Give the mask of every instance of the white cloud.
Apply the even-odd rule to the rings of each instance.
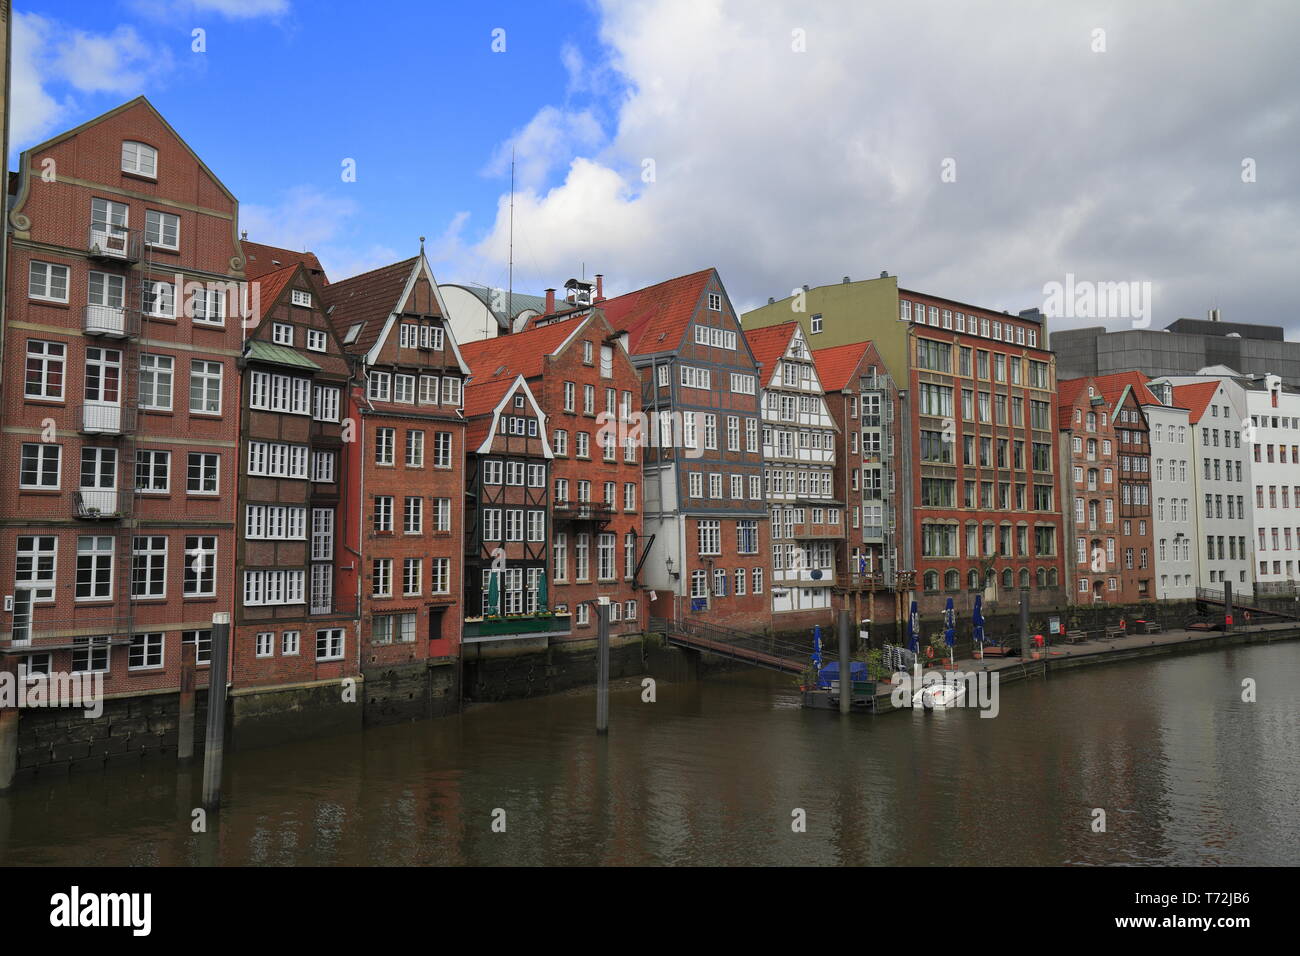
[[[212,13],[234,20],[243,20],[265,17],[276,19],[282,17],[289,12],[290,6],[289,0],[130,0],[128,5],[137,13],[157,19],[177,20]]]
[[[332,282],[411,256],[415,250],[400,252],[380,243],[357,249],[348,239],[355,231],[354,225],[360,206],[350,198],[329,195],[313,187],[301,185],[286,190],[272,205],[245,203],[240,207],[240,230],[246,230],[251,241],[297,251],[312,251],[317,255]]]
[[[490,175],[508,175],[513,151],[517,188],[530,188],[541,184],[557,166],[561,168],[585,150],[591,150],[603,140],[603,132],[591,111],[570,112],[547,105],[499,148],[485,172]]]
[[[751,306],[799,285],[897,272],[905,285],[1012,311],[1041,303],[1043,283],[1070,273],[1098,281],[1149,280],[1157,283],[1156,325],[1220,302],[1226,318],[1289,319],[1287,258],[1300,231],[1300,184],[1289,174],[1300,145],[1300,125],[1291,88],[1297,19],[1284,2],[1266,2],[1240,9],[1202,3],[1099,4],[1085,9],[1020,1],[811,6],[796,0],[602,0],[599,44],[560,53],[571,80],[605,70],[619,75],[621,92],[584,107],[546,105],[496,153],[494,171],[514,141],[526,173],[515,206],[516,254],[521,235],[531,235],[541,281],[550,285],[580,268],[604,272],[613,292],[716,264],[738,305]],[[466,269],[505,258],[507,209],[501,201],[492,228],[460,253]],[[600,115],[613,110],[608,139],[571,117]],[[1260,182],[1242,184],[1239,165],[1245,155],[1259,160]],[[1092,30],[1107,30],[1107,53],[1092,52]],[[956,160],[956,182],[940,181],[945,158]],[[654,159],[655,182],[641,181],[643,160]],[[791,49],[796,28],[806,35],[806,53]]]
[[[171,71],[172,57],[168,49],[145,42],[133,28],[124,25],[106,34],[90,33],[35,14],[14,13],[12,78],[13,84],[11,145],[20,150],[58,129],[78,109],[77,94],[111,93],[130,96]]]

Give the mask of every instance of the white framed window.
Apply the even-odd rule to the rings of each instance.
[[[133,541],[131,579],[131,597],[146,599],[166,597],[166,581],[168,544],[166,536],[134,536]]]
[[[327,451],[312,452],[311,465],[311,481],[318,483],[333,483],[335,479],[335,453]]]
[[[154,281],[146,284],[143,290],[143,312],[149,316],[161,318],[175,318],[175,287],[170,283],[162,281]]]
[[[327,335],[323,330],[309,329],[306,332],[306,348],[312,351],[323,352],[327,351]]]
[[[142,353],[139,359],[140,366],[139,379],[139,408],[167,411],[172,409],[172,393],[174,360],[171,356],[147,353]]]
[[[201,287],[197,287],[190,296],[186,303],[186,307],[193,322],[211,325],[223,325],[226,312],[225,301],[225,291],[220,289],[205,289]]]
[[[312,296],[310,292],[297,289],[291,290],[291,304],[297,306],[310,307],[312,304]]]
[[[443,376],[441,386],[442,404],[458,408],[462,402],[462,380],[455,376]]]
[[[150,246],[171,250],[179,250],[179,233],[180,219],[177,215],[154,210],[146,210],[145,240]]]
[[[59,400],[64,399],[64,387],[66,352],[66,345],[63,343],[31,339],[27,343],[26,358],[25,397],[30,399]]]
[[[23,443],[21,450],[20,475],[20,489],[56,490],[60,487],[61,475],[61,459],[62,445],[54,443]]]
[[[281,656],[297,656],[300,654],[301,632],[297,630],[290,630],[282,632],[281,645]]]
[[[185,543],[183,582],[183,594],[188,597],[214,596],[218,545],[216,536],[186,536]]]
[[[424,464],[424,430],[412,429],[406,432],[405,447],[405,466],[412,468],[422,468]]]
[[[317,421],[332,422],[339,422],[341,390],[339,387],[316,385],[313,389],[312,417]]]
[[[450,592],[450,558],[431,558],[431,594],[446,594]]]
[[[169,493],[170,451],[149,449],[140,450],[136,451],[135,470],[135,488],[138,493]]]
[[[190,413],[219,416],[222,408],[222,363],[214,361],[192,360],[190,378]]]
[[[710,311],[722,311],[722,298],[720,294],[716,293],[708,293],[707,306]]]
[[[345,644],[345,632],[343,628],[318,629],[316,636],[316,657],[317,661],[338,660],[343,659]]]
[[[393,400],[398,403],[407,404],[415,404],[415,397],[416,377],[412,375],[399,373],[394,376],[394,393]]]
[[[24,535],[17,538],[15,583],[18,587],[29,590],[31,601],[41,603],[54,601],[57,569],[57,536],[32,536]]]
[[[312,508],[311,559],[315,561],[325,561],[332,560],[334,553],[334,510],[330,508]]]
[[[381,558],[372,560],[372,597],[392,597],[392,578],[393,558]]]
[[[108,535],[79,536],[77,540],[77,554],[75,599],[79,601],[93,601],[110,600],[113,595],[113,586],[115,539]]]
[[[403,533],[417,535],[423,533],[423,498],[418,496],[406,496],[404,500],[403,521]]]
[[[157,178],[157,150],[153,147],[136,141],[123,141],[121,155],[121,171],[150,178]]]
[[[423,568],[423,558],[404,558],[403,563],[403,597],[419,596],[422,592]]]
[[[274,344],[292,347],[295,341],[294,331],[294,327],[291,323],[274,322],[272,325],[272,340]]]
[[[151,632],[149,633],[135,634],[131,636],[128,652],[128,670],[147,670],[162,669],[164,661],[165,632]]]
[[[378,533],[392,532],[393,528],[393,496],[383,495],[376,495],[373,500],[372,530]]]
[[[381,401],[388,401],[391,393],[391,374],[386,372],[371,370],[367,377],[367,396],[370,400]]]
[[[435,432],[434,460],[433,466],[437,468],[451,468],[452,436],[451,432]]]
[[[68,286],[69,270],[67,266],[32,260],[29,265],[29,279],[28,296],[33,299],[66,303],[68,299]]]

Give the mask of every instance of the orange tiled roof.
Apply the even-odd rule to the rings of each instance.
[[[871,346],[871,342],[861,342],[813,350],[812,354],[823,390],[828,393],[842,390],[848,387],[863,358]]]
[[[1199,422],[1217,391],[1220,385],[1218,380],[1173,386],[1174,395],[1179,404],[1189,409],[1189,421],[1194,424]]]
[[[1141,372],[1132,370],[1094,377],[1094,381],[1099,391],[1108,404],[1112,404],[1120,398],[1126,386],[1133,389],[1140,404],[1160,404],[1159,399],[1146,387],[1147,377]]]
[[[598,303],[612,327],[629,332],[629,353],[635,355],[677,349],[709,281],[716,273],[710,268],[672,279]]]
[[[258,285],[257,303],[259,307],[259,314],[254,317],[258,324],[283,292],[284,288],[297,274],[300,267],[297,262],[273,272],[270,272],[249,281]]]
[[[497,380],[512,381],[517,374],[531,380],[542,373],[544,356],[554,352],[577,327],[576,322],[560,322],[554,324],[507,335],[466,343],[460,346],[461,354],[471,371],[473,385],[478,385]]]
[[[757,329],[747,330],[743,333],[755,360],[761,368],[760,384],[765,386],[769,383],[777,362],[784,354],[798,325],[797,321],[791,320],[777,325]]]

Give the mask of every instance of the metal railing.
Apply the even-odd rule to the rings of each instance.
[[[89,230],[87,249],[91,256],[103,259],[114,259],[130,263],[138,261],[140,257],[140,233],[131,230],[127,227],[110,223],[94,223]]]
[[[96,335],[112,337],[130,337],[138,332],[138,320],[136,311],[122,307],[96,305],[86,305],[83,317],[83,331],[88,335]]]
[[[119,435],[133,430],[136,418],[136,410],[118,404],[96,403],[82,405],[80,412],[81,432],[89,434]]]

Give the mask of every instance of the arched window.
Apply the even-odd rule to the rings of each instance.
[[[1054,588],[1058,587],[1058,573],[1056,568],[1050,568],[1048,571],[1048,585],[1050,588]]]
[[[1002,579],[1002,586],[1006,589],[1011,589],[1014,585],[1014,578],[1013,569],[1007,568],[1003,570]]]
[[[989,569],[986,575],[985,582],[985,587],[994,587],[997,582],[997,575],[995,569]]]
[[[955,591],[959,589],[960,579],[959,572],[954,569],[950,569],[945,574],[945,590],[950,591]]]
[[[970,590],[979,590],[980,586],[979,579],[979,572],[975,569],[971,569],[968,573],[968,586]]]
[[[931,570],[925,572],[923,577],[924,585],[924,590],[928,592],[937,592],[939,584],[939,575],[937,571]]]
[[[1046,586],[1046,572],[1043,567],[1039,567],[1036,571],[1036,579],[1037,587],[1042,588]]]

